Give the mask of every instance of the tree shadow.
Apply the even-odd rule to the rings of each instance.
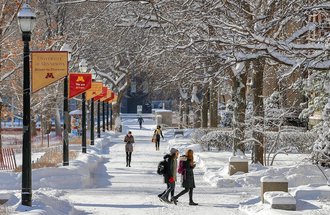
[[[97,207],[114,208],[132,208],[130,209],[139,208],[157,208],[164,207],[160,205],[144,204],[126,204],[128,205],[120,204],[96,204],[78,203],[73,204],[76,206],[85,207]]]

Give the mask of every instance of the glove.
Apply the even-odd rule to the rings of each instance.
[[[169,183],[174,183],[174,178],[172,177],[169,178]]]

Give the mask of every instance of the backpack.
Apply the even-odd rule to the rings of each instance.
[[[168,159],[163,159],[165,160],[160,161],[157,168],[157,174],[161,175],[165,175],[167,170],[168,164]]]
[[[180,157],[178,171],[179,174],[185,174],[186,168],[185,170],[184,162],[186,161],[185,157],[181,156],[183,157]]]

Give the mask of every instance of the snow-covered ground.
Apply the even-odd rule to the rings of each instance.
[[[87,154],[80,154],[76,160],[70,162],[70,166],[64,167],[39,169],[33,170],[33,207],[25,207],[20,204],[20,189],[21,177],[20,173],[0,172],[0,199],[10,199],[5,205],[0,207],[0,214],[45,214],[49,215],[72,214],[184,214],[267,214],[271,215],[280,214],[330,214],[330,189],[324,176],[320,170],[305,159],[309,155],[279,155],[273,167],[264,167],[260,165],[249,164],[249,174],[238,173],[232,176],[228,176],[228,160],[231,155],[231,152],[203,152],[200,146],[191,144],[189,137],[178,137],[174,138],[172,130],[164,131],[165,141],[161,142],[160,151],[156,151],[151,139],[155,123],[150,120],[146,120],[142,131],[138,127],[137,119],[123,121],[123,134],[110,132],[103,134],[103,138],[97,139],[95,147],[89,147]],[[198,165],[195,171],[196,190],[194,188],[194,201],[200,204],[196,206],[188,206],[188,194],[181,197],[177,206],[173,204],[167,204],[159,201],[157,194],[161,193],[166,187],[161,176],[157,175],[156,170],[157,164],[171,147],[177,147],[182,154],[187,148],[192,148],[195,152],[195,158]],[[269,205],[260,203],[260,179],[264,176],[284,176],[289,181],[289,193],[297,199],[297,211],[287,211],[271,209]],[[123,140],[125,132],[131,130],[136,140],[131,167],[125,167],[125,156]],[[176,193],[181,191],[180,182],[177,182]],[[330,178],[330,170],[324,170],[325,174]]]

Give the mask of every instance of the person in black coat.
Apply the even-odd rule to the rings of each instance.
[[[159,151],[160,141],[160,137],[161,139],[161,136],[164,141],[164,137],[162,133],[161,127],[159,124],[154,132],[154,136],[155,140],[156,151]]]
[[[163,159],[167,159],[168,163],[164,173],[164,181],[167,185],[167,189],[162,193],[158,195],[161,201],[168,202],[166,203],[171,203],[168,199],[170,192],[172,198],[174,195],[175,186],[175,182],[177,178],[177,160],[179,156],[179,152],[177,149],[173,148],[170,150],[170,154],[165,155]]]
[[[142,124],[144,121],[142,117],[143,116],[139,116],[138,118],[138,122],[140,127],[141,130],[142,128]]]
[[[189,149],[186,154],[187,161],[184,161],[184,168],[185,170],[183,175],[182,176],[182,185],[185,189],[175,196],[172,197],[171,201],[172,201],[176,204],[179,197],[183,195],[188,192],[189,192],[189,205],[199,205],[193,201],[193,190],[195,187],[194,173],[193,170],[194,169],[196,165],[194,161],[193,154],[193,150]]]

